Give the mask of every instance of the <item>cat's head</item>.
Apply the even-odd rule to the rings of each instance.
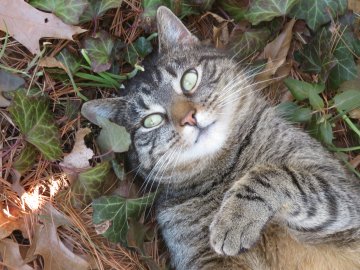
[[[118,124],[125,126],[132,138],[132,145],[129,153],[138,160],[143,176],[154,180],[163,182],[174,181],[186,172],[189,177],[194,173],[198,172],[218,156],[227,148],[226,143],[237,121],[241,116],[238,109],[250,90],[245,88],[250,83],[245,75],[239,72],[235,63],[222,52],[215,49],[201,44],[199,40],[189,32],[179,19],[168,9],[164,7],[160,7],[157,12],[159,51],[145,65],[145,71],[140,73],[127,84],[126,95],[118,98],[94,100],[84,104],[82,111],[84,116],[96,123],[96,114],[105,117]]]

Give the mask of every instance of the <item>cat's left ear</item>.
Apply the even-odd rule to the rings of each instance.
[[[111,98],[92,100],[84,103],[81,109],[81,114],[91,122],[97,125],[101,126],[99,122],[99,118],[97,117],[102,117],[108,119],[113,122],[120,125],[124,125],[124,119],[126,107],[126,101],[122,98]]]
[[[171,10],[164,6],[158,8],[156,17],[157,19],[157,24],[159,44],[159,51],[166,50],[173,47],[180,45],[192,45],[200,41],[185,27],[181,20],[174,15]]]

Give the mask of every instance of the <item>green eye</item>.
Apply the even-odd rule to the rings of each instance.
[[[183,75],[181,79],[181,87],[184,93],[188,93],[192,91],[195,86],[197,82],[198,78],[198,74],[196,70],[194,69],[189,69],[191,70],[187,70]]]
[[[154,114],[148,115],[144,120],[143,122],[143,126],[146,128],[151,128],[155,127],[159,125],[163,122],[164,118],[162,114],[158,114],[156,113]]]

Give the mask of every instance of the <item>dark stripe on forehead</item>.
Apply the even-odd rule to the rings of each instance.
[[[147,110],[149,110],[149,107],[146,105],[142,96],[139,96],[138,99],[138,104],[142,107]]]
[[[165,69],[167,72],[175,78],[177,78],[177,74],[175,70],[174,71],[173,67],[169,66],[166,66]]]
[[[153,69],[153,76],[152,76],[154,80],[158,82],[162,81],[163,77],[162,79],[162,74],[160,70],[156,69]]]
[[[224,56],[222,55],[205,55],[201,57],[200,57],[198,61],[200,64],[204,61],[212,61],[217,60],[224,59]]]

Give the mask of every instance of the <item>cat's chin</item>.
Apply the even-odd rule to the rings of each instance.
[[[228,132],[223,131],[227,129],[225,129],[224,125],[219,122],[213,122],[205,128],[201,129],[192,128],[191,137],[188,141],[188,145],[181,155],[181,161],[187,162],[190,160],[194,160],[206,158],[210,158],[218,152],[220,151],[226,140],[228,136]]]

